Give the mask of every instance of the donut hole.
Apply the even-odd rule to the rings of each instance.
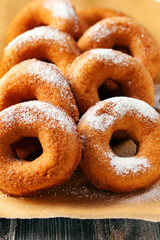
[[[118,130],[114,132],[112,136],[109,144],[111,148],[114,153],[115,154],[120,157],[131,157],[135,156],[138,150],[138,144],[130,137],[128,133],[122,130]]]
[[[98,88],[98,92],[100,100],[102,101],[108,98],[116,96],[122,96],[122,93],[119,86],[114,80],[108,79],[106,80],[105,80],[103,84]]]
[[[42,147],[41,149],[34,152],[30,154],[29,153],[25,160],[28,161],[33,161],[42,155],[43,151]]]
[[[113,47],[114,50],[121,51],[121,52],[129,55],[132,56],[132,55],[129,48],[127,46],[123,46],[115,44]]]
[[[25,31],[29,31],[34,29],[35,28],[44,26],[48,26],[41,21],[38,21],[34,19],[33,21],[28,22],[28,24]]]
[[[52,64],[55,64],[47,59],[43,58],[38,60],[40,60],[40,61]]]
[[[25,102],[38,100],[39,99],[32,97],[34,98],[27,99],[23,99],[22,98],[21,103]]]
[[[156,108],[155,109],[160,115],[160,109]]]
[[[38,138],[32,137],[25,137],[12,144],[11,146],[15,154],[15,157],[20,160],[31,161],[35,160],[37,158],[42,155],[43,151],[41,144]]]

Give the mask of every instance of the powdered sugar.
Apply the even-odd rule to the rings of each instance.
[[[57,87],[65,97],[66,99],[68,97],[69,91],[71,96],[71,93],[69,85],[67,81],[64,76],[56,66],[52,64],[46,63],[39,61],[32,59],[34,60],[28,60],[26,65],[25,66],[25,71],[34,76],[36,75],[36,76],[40,77],[41,81],[45,81],[43,82],[46,83],[52,84],[52,85]],[[24,63],[25,65],[25,62]]]
[[[111,30],[106,28],[107,27],[102,25],[102,27],[98,22],[98,24],[96,24],[87,31],[89,32],[86,32],[87,36],[92,39],[96,42],[97,42],[97,43],[102,41],[103,37],[104,38],[106,39],[108,35],[109,36],[111,34]],[[85,37],[85,34],[84,35]]]
[[[154,201],[155,202],[159,202],[160,198],[160,185],[158,184],[156,184],[152,186],[153,187],[139,192],[138,194],[136,193],[132,193],[128,194],[120,200],[119,201],[119,202],[128,203],[138,203]]]
[[[91,128],[92,128],[98,131],[105,131],[106,129],[107,128],[112,125],[115,119],[114,116],[110,116],[110,115],[106,113],[102,115],[97,115],[96,111],[92,111],[92,112],[89,113],[91,114],[87,114],[85,118],[85,122],[87,122]]]
[[[26,44],[27,43],[31,45],[35,45],[35,42],[42,41],[47,41],[47,44],[53,44],[53,41],[57,43],[61,48],[62,49],[69,52],[69,51],[73,50],[71,47],[71,42],[70,44],[71,39],[70,35],[67,34],[57,29],[47,26],[48,27],[43,26],[42,27],[38,27],[28,31],[20,35],[10,42],[6,48],[7,49],[12,49],[24,47]]]
[[[71,3],[72,2],[70,2],[66,0],[44,0],[43,3],[43,7],[47,9],[48,11],[52,12],[53,16],[56,16],[60,18],[67,19],[77,19],[77,17],[73,7]]]
[[[148,159],[147,159],[143,157],[119,157],[115,155],[111,152],[106,156],[111,158],[110,162],[111,166],[115,169],[116,173],[116,174],[121,175],[126,175],[132,172],[132,174],[136,174],[138,172],[142,172],[146,171],[146,169],[150,168],[150,163],[149,165]]]
[[[24,123],[22,124],[29,126],[27,127],[32,127],[32,125],[38,121],[40,121],[44,127],[56,128],[56,124],[57,125],[62,129],[65,131],[70,132],[75,131],[76,127],[72,119],[61,110],[58,108],[50,104],[44,102],[36,101],[29,101],[31,102],[26,102],[12,106],[8,108],[3,111],[3,117],[1,117],[1,124],[8,128],[12,128],[14,124],[19,123]]]
[[[159,119],[159,115],[151,106],[144,102],[143,101],[132,98],[124,97],[115,97],[98,103],[93,107],[85,114],[83,118],[85,119],[86,124],[90,126],[92,128],[98,131],[104,131],[109,127],[113,125],[118,119],[122,119],[126,114],[130,112],[130,115],[133,115],[133,113],[137,115],[142,118],[149,123],[148,121],[153,122]],[[108,108],[106,109],[105,113],[99,113],[100,109],[104,108],[106,103],[108,104]]]
[[[158,119],[159,118],[159,114],[148,104],[143,101],[137,99],[131,98],[122,97],[119,99],[118,97],[114,99],[113,102],[115,104],[114,108],[114,112],[117,113],[119,112],[120,116],[124,117],[123,116],[128,112],[131,111],[133,113],[137,114],[141,117],[146,118],[151,121],[154,121]]]
[[[97,155],[102,154],[103,154],[104,159],[106,159],[106,162],[107,166],[110,162],[110,164],[115,171],[117,175],[122,175],[122,176],[130,174],[135,174],[139,172],[144,172],[151,167],[151,166],[148,159],[144,157],[140,156],[129,156],[129,155],[126,157],[120,157],[115,154],[111,151],[107,151],[102,146],[98,144],[94,144],[93,148],[96,150],[97,154]],[[121,153],[124,156],[125,148],[131,147],[130,146],[128,146],[128,141],[127,140],[126,143],[125,147],[122,151]],[[118,146],[117,149],[115,148],[116,152],[118,150]],[[132,153],[134,152],[132,148],[131,154]],[[85,141],[87,141],[86,138]]]
[[[137,192],[136,193],[134,192],[126,194],[115,194],[107,191],[103,191],[99,189],[97,189],[93,187],[91,188],[89,184],[89,187],[85,181],[84,185],[76,184],[79,186],[71,186],[68,184],[66,188],[66,186],[61,190],[64,195],[65,192],[65,196],[70,196],[74,197],[78,199],[82,199],[86,198],[94,201],[95,202],[97,201],[102,203],[103,204],[108,202],[109,203],[117,204],[122,203],[131,203],[138,204],[146,202],[146,203],[151,201],[155,202],[159,202],[160,198],[160,186],[157,184],[152,187],[152,188]],[[54,195],[56,196],[57,193],[54,188]],[[62,193],[58,191],[59,195]]]
[[[98,60],[100,62],[105,62],[109,64],[109,63],[112,64],[118,64],[122,66],[128,66],[130,63],[131,57],[118,51],[117,51],[110,49],[105,49],[99,48],[101,49],[91,49],[90,52],[89,58],[94,59],[97,61]]]
[[[41,81],[44,81],[44,84],[48,83],[51,84],[59,90],[61,94],[61,99],[62,97],[63,101],[68,101],[72,110],[75,111],[77,111],[77,107],[69,85],[66,78],[65,77],[56,66],[56,65],[42,62],[34,59],[32,60],[28,60],[26,66],[25,65],[25,70],[34,76],[36,75],[36,76],[40,77]]]
[[[160,198],[160,183],[158,183],[154,185],[150,188],[145,190],[140,190],[138,191],[125,194],[117,194],[106,191],[103,191],[97,188],[93,187],[81,173],[76,171],[72,176],[68,182],[68,183],[52,189],[52,190],[47,193],[50,194],[54,195],[54,197],[58,197],[67,198],[67,196],[72,197],[72,201],[74,199],[88,199],[90,204],[91,204],[93,199],[94,207],[97,202],[104,205],[104,203],[111,203],[117,205],[115,204],[123,203],[121,204],[130,203],[137,204],[145,202],[159,202]],[[46,192],[45,195],[46,197]]]

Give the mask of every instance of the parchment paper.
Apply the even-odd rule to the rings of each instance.
[[[32,198],[16,198],[5,195],[0,192],[0,217],[11,218],[39,218],[62,217],[67,217],[84,219],[103,218],[127,218],[142,219],[154,221],[160,221],[160,182],[157,183],[149,189],[128,194],[115,194],[105,191],[99,190],[90,184],[80,171],[76,170],[70,180],[61,186]],[[19,1],[21,0],[14,1],[10,0],[0,0],[0,47],[1,51],[5,44],[5,36],[8,25],[13,16],[28,0]],[[119,154],[130,153],[134,152],[134,148],[129,139],[114,149]],[[156,90],[155,105],[156,109],[160,109],[160,85],[155,85]],[[95,1],[75,1],[73,2],[77,2],[78,7],[83,7],[79,4],[91,6],[93,2],[95,6],[99,3],[104,2],[99,0]]]

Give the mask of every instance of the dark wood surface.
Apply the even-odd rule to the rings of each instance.
[[[114,240],[120,240],[124,239],[135,240],[160,240],[160,223],[155,223],[147,221],[138,220],[118,219],[92,220],[83,220],[63,218],[56,218],[54,219],[42,219],[20,220],[16,220],[0,219],[0,240],[27,239],[34,239],[32,240],[40,239],[70,240],[107,240],[105,239]]]

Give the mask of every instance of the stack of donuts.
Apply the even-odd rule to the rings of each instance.
[[[0,63],[0,190],[5,193],[18,196],[29,196],[54,187],[63,183],[70,178],[74,171],[78,166],[92,184],[98,188],[110,191],[123,193],[146,188],[150,186],[160,178],[160,114],[153,108],[154,100],[154,81],[160,65],[160,55],[155,41],[147,29],[134,19],[119,11],[105,8],[88,9],[78,12],[68,0],[33,0],[20,11],[10,24],[7,36],[7,45],[3,52]],[[123,138],[122,133],[127,134],[138,146],[134,157],[119,157],[113,151],[110,143],[113,136],[119,130],[119,139]]]

